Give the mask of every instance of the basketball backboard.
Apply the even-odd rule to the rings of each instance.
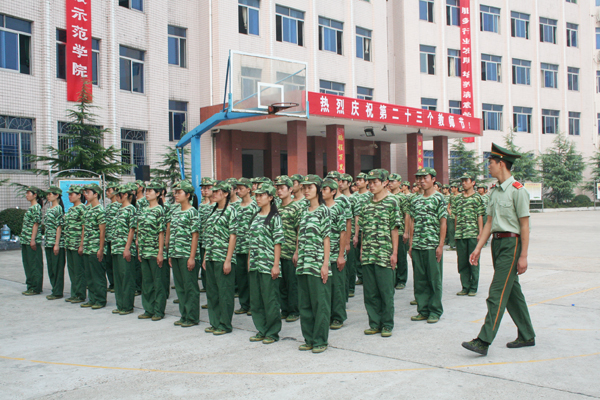
[[[278,103],[294,103],[298,105],[277,112],[277,115],[291,116],[302,118],[308,118],[307,106],[308,102],[306,87],[307,73],[307,63],[279,58],[234,51],[230,51],[228,93],[229,111],[246,113],[269,114],[269,106]]]

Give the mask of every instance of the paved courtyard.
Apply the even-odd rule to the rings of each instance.
[[[247,339],[255,333],[250,316],[234,316],[232,334],[221,336],[206,334],[208,314],[202,309],[200,326],[185,329],[173,326],[179,315],[173,289],[167,308],[167,316],[163,321],[138,320],[142,300],[136,297],[136,313],[125,316],[113,315],[114,295],[109,294],[107,307],[99,310],[83,309],[60,300],[46,301],[50,286],[46,275],[43,296],[22,297],[25,280],[19,251],[0,252],[0,399],[130,399],[143,398],[297,399],[401,398],[446,399],[535,398],[560,399],[600,398],[600,211],[534,214],[531,221],[532,229],[528,271],[521,280],[537,335],[535,348],[507,349],[505,343],[516,338],[516,328],[507,314],[486,358],[462,349],[461,342],[476,337],[486,311],[485,300],[492,274],[490,250],[484,248],[479,293],[476,297],[456,297],[460,285],[456,267],[456,252],[444,252],[444,315],[436,325],[409,321],[416,311],[409,303],[413,298],[411,273],[407,289],[395,292],[396,316],[393,338],[367,337],[362,332],[368,327],[361,286],[348,304],[348,319],[342,329],[330,332],[330,348],[322,354],[299,352],[296,347],[303,342],[299,322],[283,324],[280,342],[270,345],[251,343]],[[207,303],[203,292],[200,303]]]

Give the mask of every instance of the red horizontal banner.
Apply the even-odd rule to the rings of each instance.
[[[382,124],[412,126],[425,129],[433,129],[460,132],[467,134],[481,135],[480,119],[472,117],[408,107],[396,105],[315,92],[308,92],[309,108],[309,116],[324,116],[336,118],[365,121]]]

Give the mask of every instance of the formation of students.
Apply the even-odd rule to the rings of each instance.
[[[69,187],[70,208],[65,212],[60,188],[52,186],[44,191],[31,187],[25,195],[31,203],[23,222],[22,251],[27,287],[24,295],[41,294],[43,272],[41,224],[45,225],[45,252],[52,291],[47,300],[63,298],[64,267],[66,263],[71,285],[69,302],[84,308],[101,309],[107,305],[107,292],[115,292],[116,307],[111,313],[125,315],[133,313],[136,294],[140,295],[143,312],[138,319],[163,320],[170,291],[171,268],[181,318],[173,324],[183,327],[198,325],[200,318],[200,293],[206,291],[209,327],[204,330],[217,336],[231,332],[233,315],[251,315],[257,332],[249,341],[278,342],[283,320],[292,323],[299,319],[305,342],[298,349],[319,353],[327,350],[330,330],[342,329],[347,318],[346,304],[354,295],[356,285],[362,285],[369,325],[364,334],[391,337],[394,326],[394,293],[407,287],[409,255],[412,260],[416,313],[410,320],[437,323],[442,315],[442,262],[447,230],[450,246],[457,249],[461,290],[458,295],[475,296],[478,288],[479,264],[468,261],[483,230],[487,202],[486,187],[475,187],[475,178],[467,174],[450,186],[436,183],[436,171],[430,167],[417,170],[414,186],[397,174],[379,168],[353,177],[333,170],[323,179],[316,175],[279,176],[273,182],[269,178],[214,180],[208,177],[201,179],[201,204],[190,181],[181,181],[173,186],[170,195],[162,182],[109,183],[104,191],[96,184]],[[43,200],[48,203],[47,212],[42,216]],[[239,299],[239,310],[234,307],[236,295]],[[103,194],[110,203],[102,205]]]

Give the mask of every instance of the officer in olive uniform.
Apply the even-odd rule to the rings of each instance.
[[[505,308],[518,328],[518,336],[515,341],[507,343],[507,348],[517,348],[535,345],[535,335],[526,302],[520,286],[518,276],[526,272],[529,241],[529,194],[522,184],[516,181],[510,171],[515,160],[522,156],[492,143],[489,168],[491,175],[499,181],[491,192],[487,212],[487,221],[476,247],[470,257],[470,263],[474,265],[478,260],[482,248],[491,234],[493,239],[491,248],[494,268],[494,274],[487,301],[488,312],[478,337],[469,342],[463,342],[462,347],[486,356],[488,348],[496,336]]]

